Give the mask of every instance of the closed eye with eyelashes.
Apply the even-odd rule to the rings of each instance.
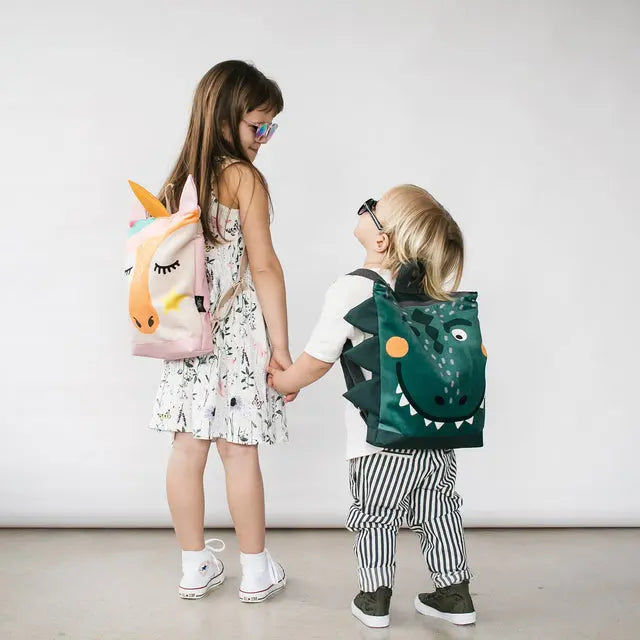
[[[176,261],[169,265],[160,265],[156,262],[154,266],[154,271],[160,274],[166,274],[171,272],[178,268],[180,264],[179,260]]]

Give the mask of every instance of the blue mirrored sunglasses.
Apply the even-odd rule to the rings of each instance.
[[[267,142],[271,139],[278,128],[278,124],[274,123],[255,123],[244,119],[244,122],[254,128],[255,132],[256,141],[263,143]]]

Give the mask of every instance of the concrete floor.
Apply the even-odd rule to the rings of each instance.
[[[285,565],[290,581],[285,592],[258,606],[238,602],[239,568],[236,543],[231,531],[209,531],[227,542],[227,550],[220,554],[227,568],[227,582],[201,601],[181,601],[175,592],[179,578],[179,558],[171,531],[157,530],[0,530],[0,640],[182,640],[199,639],[232,640],[382,639],[567,640],[636,640],[640,639],[640,530],[476,530],[468,532],[469,555],[476,578],[472,585],[479,623],[466,629],[422,617],[412,609],[415,592],[430,588],[413,533],[400,533],[397,580],[392,603],[392,624],[388,630],[368,630],[350,615],[349,603],[356,590],[351,534],[341,531],[272,531],[269,535],[269,550]]]

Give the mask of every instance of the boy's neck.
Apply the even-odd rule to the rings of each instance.
[[[373,253],[367,252],[364,264],[364,268],[371,268],[378,269],[382,268],[383,263],[384,259],[384,255],[380,255],[379,253]]]

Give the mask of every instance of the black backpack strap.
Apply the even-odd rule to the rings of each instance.
[[[355,385],[365,380],[360,367],[351,361],[346,360],[341,354],[341,362],[348,389],[350,389]],[[366,278],[374,282],[380,282],[387,285],[386,280],[378,273],[370,269],[361,268],[347,274],[350,276],[358,276]],[[353,347],[352,341],[347,340],[343,347],[342,354]]]
[[[386,282],[382,276],[378,273],[370,269],[360,268],[346,275],[354,276],[358,276],[366,278],[375,282],[380,282],[386,284]]]
[[[352,361],[344,357],[344,353],[353,347],[351,340],[346,340],[342,353],[340,357],[340,361],[348,391],[356,385],[366,380],[366,379],[360,367]],[[367,422],[367,413],[360,409],[360,414],[364,421]]]
[[[353,347],[351,340],[345,342],[340,360],[348,391],[356,385],[366,380],[361,368],[354,362],[344,357],[344,353]],[[361,276],[374,282],[379,282],[387,284],[386,280],[378,273],[370,269],[360,268],[348,274],[350,276]],[[361,410],[360,414],[364,421],[367,422],[367,413]]]
[[[347,340],[344,345],[340,359],[348,391],[356,385],[366,380],[360,367],[352,361],[344,357],[344,353],[353,347],[351,340]]]

